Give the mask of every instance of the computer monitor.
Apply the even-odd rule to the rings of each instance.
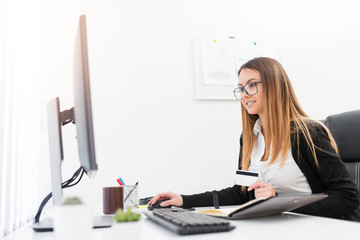
[[[91,97],[89,70],[87,44],[86,21],[86,15],[81,15],[75,43],[74,56],[73,76],[74,90],[74,108],[60,112],[60,99],[56,98],[48,102],[48,123],[49,141],[51,164],[52,190],[53,203],[57,204],[61,201],[62,195],[61,162],[64,158],[62,143],[62,138],[61,127],[66,124],[71,122],[76,125],[76,134],[78,150],[80,165],[90,178],[94,177],[97,170],[92,116]]]
[[[75,106],[69,110],[61,111],[59,98],[54,98],[47,103],[49,143],[51,168],[51,181],[52,192],[46,196],[40,205],[39,209],[34,219],[34,223],[33,227],[34,231],[49,231],[53,230],[52,221],[47,219],[43,221],[39,221],[42,210],[51,197],[53,198],[53,204],[55,205],[61,202],[63,194],[62,189],[77,184],[85,172],[90,178],[94,177],[97,170],[93,124],[92,118],[91,99],[88,54],[87,47],[86,18],[84,14],[80,17],[75,44],[74,55],[74,76],[73,80],[74,84],[74,100]],[[72,178],[64,182],[62,180],[61,167],[61,163],[64,158],[62,133],[61,128],[65,125],[72,122],[76,125],[76,134],[79,157],[81,167],[76,171]],[[102,216],[94,218],[94,227],[110,227],[113,219]]]
[[[49,231],[53,230],[52,225],[52,221],[40,221],[40,217],[42,210],[52,196],[54,205],[61,203],[63,193],[61,189],[72,186],[79,182],[84,172],[92,179],[98,169],[96,161],[94,136],[92,116],[89,70],[86,27],[86,15],[80,16],[74,52],[74,76],[73,80],[74,84],[74,107],[68,110],[60,111],[60,102],[59,98],[54,98],[47,103],[49,143],[51,167],[52,193],[48,194],[40,205],[39,209],[34,219],[34,223],[33,227],[34,231]],[[76,125],[76,134],[79,158],[81,167],[75,173],[72,178],[64,182],[62,180],[61,163],[64,158],[62,133],[61,127],[71,122]],[[110,227],[113,219],[102,216],[94,219],[94,227]]]

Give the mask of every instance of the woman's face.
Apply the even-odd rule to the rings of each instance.
[[[244,90],[243,96],[241,100],[242,105],[243,105],[249,114],[256,114],[260,116],[264,114],[265,102],[265,96],[262,83],[252,84],[250,83],[255,82],[261,82],[261,78],[260,74],[256,71],[249,69],[244,69],[240,72],[239,77],[239,87],[244,87],[247,83],[248,85],[249,83],[248,88],[252,88],[253,90],[257,88],[257,93],[254,93],[256,94],[249,96]]]

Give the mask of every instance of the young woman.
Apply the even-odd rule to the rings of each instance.
[[[220,205],[238,205],[255,198],[294,193],[327,193],[327,198],[297,209],[294,212],[327,217],[360,220],[354,212],[359,205],[359,193],[357,188],[343,164],[338,154],[336,144],[328,129],[320,122],[309,118],[299,105],[288,77],[280,63],[273,59],[267,58],[256,58],[244,64],[239,71],[239,87],[234,90],[235,97],[241,101],[243,130],[240,142],[239,169],[259,172],[259,180],[248,187],[243,187],[238,185],[218,191],[208,192],[192,195],[182,195],[169,192],[157,194],[148,204],[153,204],[160,199],[165,199],[161,206],[171,205],[185,207],[213,206],[214,192]]]

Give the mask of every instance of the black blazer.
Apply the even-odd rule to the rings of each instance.
[[[316,147],[315,151],[319,164],[319,168],[316,164],[304,136],[301,132],[292,134],[291,137],[291,147],[293,158],[305,176],[313,193],[324,193],[328,195],[327,198],[300,208],[293,210],[293,212],[336,218],[348,218],[359,205],[360,194],[356,186],[340,158],[331,145],[325,129],[318,123],[312,122],[309,126],[311,136]],[[238,205],[246,202],[254,198],[254,191],[249,192],[241,190],[241,186],[235,185],[234,186],[218,191],[219,205]],[[213,192],[206,192],[204,193],[189,195],[182,195],[185,208],[190,207],[213,206]],[[241,135],[240,140],[239,169],[241,169],[242,139]]]

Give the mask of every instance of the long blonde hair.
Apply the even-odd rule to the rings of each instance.
[[[271,154],[270,164],[274,163],[277,157],[281,154],[281,165],[285,162],[286,156],[291,145],[291,134],[301,132],[303,134],[318,167],[319,166],[315,150],[315,146],[309,131],[309,124],[313,121],[320,123],[327,132],[332,146],[338,152],[336,144],[334,140],[326,126],[320,122],[310,119],[306,113],[302,109],[296,97],[289,79],[285,71],[279,62],[270,58],[261,57],[250,60],[241,67],[238,73],[245,69],[250,69],[256,71],[260,74],[265,96],[265,111],[266,123],[265,146],[264,159],[268,159]],[[250,163],[252,150],[256,142],[256,137],[253,131],[255,123],[259,116],[249,114],[242,104],[241,106],[242,114],[243,136],[243,140],[241,166],[242,170],[248,170]]]

